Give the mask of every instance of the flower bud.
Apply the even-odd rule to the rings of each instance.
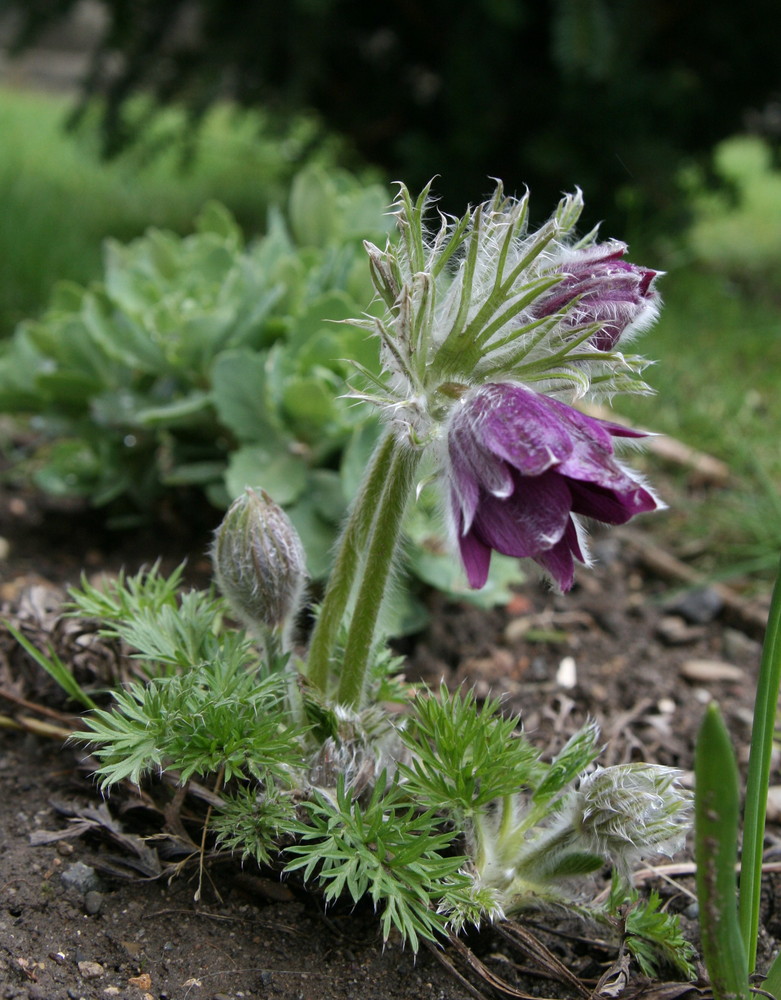
[[[555,271],[562,275],[562,281],[531,305],[531,313],[540,318],[562,311],[564,328],[575,328],[590,324],[598,325],[589,342],[596,350],[609,352],[616,348],[619,341],[644,330],[653,324],[659,314],[660,298],[654,287],[655,279],[662,273],[621,260],[628,248],[624,243],[614,240],[607,243],[575,248],[562,249]]]
[[[655,854],[671,856],[682,848],[690,824],[691,794],[678,784],[680,772],[675,769],[646,763],[629,763],[596,770],[583,778],[572,803],[571,821],[586,849],[609,859],[625,874],[638,858]]]
[[[299,536],[285,512],[262,490],[258,493],[248,487],[244,494],[234,501],[216,532],[212,550],[212,559],[218,585],[236,616],[251,629],[262,632],[270,629],[283,631],[298,611],[306,576],[305,555]]]

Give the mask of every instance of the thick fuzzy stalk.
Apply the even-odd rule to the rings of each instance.
[[[380,610],[387,588],[401,532],[404,512],[413,487],[421,453],[397,442],[387,481],[374,517],[364,560],[353,613],[348,633],[338,692],[338,703],[348,705],[359,705],[363,692]]]
[[[365,558],[366,544],[386,486],[392,473],[392,468],[397,446],[393,435],[389,430],[377,445],[361,488],[355,500],[338,542],[335,563],[329,579],[318,618],[313,631],[307,658],[307,675],[313,686],[324,692],[328,685],[330,669],[340,627],[344,619],[361,565]]]

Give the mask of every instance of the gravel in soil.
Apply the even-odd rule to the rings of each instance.
[[[281,901],[270,898],[279,885],[250,878],[244,881],[239,871],[207,873],[201,902],[194,902],[198,872],[189,871],[170,883],[110,880],[100,875],[101,849],[90,841],[65,839],[31,848],[30,835],[36,831],[61,828],[64,824],[47,803],[50,796],[84,795],[72,781],[73,757],[30,737],[4,737],[0,746],[0,786],[4,804],[0,822],[0,996],[6,1000],[68,1000],[107,998],[198,1000],[230,998],[318,998],[338,1000],[355,997],[458,999],[466,995],[426,953],[416,959],[394,939],[383,948],[370,912],[324,915],[314,901],[281,889]]]

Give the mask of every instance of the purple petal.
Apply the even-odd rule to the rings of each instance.
[[[541,397],[555,416],[566,428],[571,442],[576,449],[580,445],[589,448],[596,446],[608,454],[612,455],[613,447],[614,425],[595,417],[590,416],[552,397]],[[641,436],[638,431],[638,435],[626,434],[621,436]],[[564,461],[569,456],[564,456]]]
[[[482,587],[487,578],[492,550],[514,557],[537,560],[563,591],[572,587],[575,560],[585,561],[573,515],[582,515],[613,524],[624,523],[635,515],[658,508],[656,498],[615,459],[614,438],[641,436],[642,432],[591,417],[553,398],[513,383],[488,384],[464,397],[451,422],[448,433],[451,506],[464,565],[471,587]]]
[[[558,543],[549,549],[535,556],[535,561],[548,572],[562,592],[570,591],[574,581],[574,557],[583,563],[585,560],[580,545],[576,527],[570,518],[564,534]]]
[[[462,561],[470,587],[474,589],[480,589],[485,585],[489,571],[491,555],[491,548],[483,543],[473,531],[459,538],[459,544]]]
[[[629,327],[652,318],[656,313],[657,294],[652,287],[658,272],[631,264],[620,259],[627,249],[625,244],[616,242],[570,251],[556,269],[564,276],[547,296],[542,296],[534,305],[532,311],[536,317],[550,316],[558,312],[564,313],[562,323],[571,329],[599,323],[601,327],[590,338],[591,345],[597,350],[610,351]]]
[[[504,500],[486,495],[480,502],[473,525],[473,532],[487,545],[505,555],[519,557],[532,557],[554,545],[563,535],[569,522],[571,495],[566,481],[553,471],[537,477],[525,477],[515,474],[516,489],[512,496]]]
[[[624,524],[637,514],[652,511],[658,508],[659,504],[650,492],[636,482],[630,480],[630,487],[622,490],[606,488],[596,483],[587,483],[570,480],[573,512],[587,516],[609,524]]]
[[[565,459],[573,451],[567,425],[548,405],[551,400],[523,387],[510,384],[492,384],[485,387],[475,399],[484,412],[476,430],[484,447],[503,459],[526,476],[537,476]]]
[[[481,448],[465,427],[454,427],[449,437],[449,453],[451,468],[451,500],[459,508],[464,524],[464,532],[471,526],[478,505],[481,489],[495,496],[502,497],[509,496],[514,487],[509,470],[502,460]]]

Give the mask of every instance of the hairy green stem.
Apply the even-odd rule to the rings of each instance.
[[[282,627],[264,629],[261,637],[264,645],[267,662],[271,664],[284,664],[284,670],[287,690],[286,699],[289,716],[297,726],[304,728],[306,724],[306,719],[302,695],[299,686],[299,668],[293,656],[289,634],[290,630],[289,623],[286,622]]]
[[[327,687],[331,662],[339,631],[363,557],[363,549],[389,476],[395,453],[396,443],[391,431],[387,431],[376,447],[363,482],[338,542],[335,563],[328,582],[318,618],[312,634],[307,659],[307,676],[313,686],[324,692]]]
[[[781,567],[773,592],[760,669],[753,718],[751,746],[747,776],[740,880],[739,915],[741,931],[747,955],[749,973],[754,970],[757,946],[761,882],[762,859],[771,756],[776,723],[779,688],[781,684]]]
[[[421,453],[397,443],[384,490],[375,514],[364,560],[361,567],[362,577],[359,584],[346,644],[338,691],[339,704],[359,705],[365,685],[366,676],[380,610],[387,587],[401,531],[404,512],[414,485],[415,474],[421,458]]]

